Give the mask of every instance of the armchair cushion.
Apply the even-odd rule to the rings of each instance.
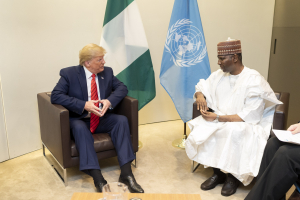
[[[114,147],[110,137],[108,133],[101,133],[97,134],[93,134],[94,142],[94,146],[96,153],[100,152],[114,149]],[[78,157],[79,155],[77,150],[76,147],[74,140],[72,140],[71,143],[71,156],[74,157]]]

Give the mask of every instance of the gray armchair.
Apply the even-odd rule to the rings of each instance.
[[[79,165],[79,157],[74,140],[71,138],[69,122],[69,111],[61,105],[51,104],[50,97],[51,93],[44,92],[37,95],[39,112],[40,126],[41,137],[43,149],[43,153],[47,160],[49,161],[45,155],[45,148],[47,148],[63,171],[63,175],[59,174],[57,169],[56,171],[67,187],[67,168]],[[114,113],[123,115],[127,117],[129,124],[134,152],[135,154],[138,150],[138,100],[128,96],[126,96],[114,109]],[[98,159],[103,159],[117,156],[114,146],[108,133],[93,133],[94,141],[94,146]],[[136,159],[135,161],[135,167],[136,165]]]

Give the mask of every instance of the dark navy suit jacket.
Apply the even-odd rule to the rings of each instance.
[[[84,108],[86,101],[88,101],[87,85],[85,73],[83,66],[78,65],[61,69],[60,74],[61,77],[53,90],[51,94],[51,103],[61,105],[70,111],[69,112],[70,120],[75,119],[80,119],[85,117],[88,113]],[[101,99],[107,99],[110,101],[113,108],[127,95],[128,91],[126,86],[114,76],[112,68],[108,67],[104,67],[104,71],[97,74],[99,83],[100,95]]]

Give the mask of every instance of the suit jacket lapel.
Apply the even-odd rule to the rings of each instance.
[[[100,96],[101,100],[104,99],[105,99],[105,81],[103,72],[97,74],[98,78],[99,87],[100,91]]]
[[[78,73],[78,77],[80,84],[83,96],[83,100],[86,101],[88,101],[87,83],[86,80],[85,72],[83,68],[83,66],[79,66],[77,71]]]

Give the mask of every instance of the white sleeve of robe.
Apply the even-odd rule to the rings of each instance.
[[[236,114],[241,118],[242,118],[244,122],[251,124],[258,124],[261,120],[263,115],[264,109],[264,100],[259,96],[250,96],[245,99],[244,109]]]
[[[206,80],[202,79],[201,78],[195,87],[195,92],[193,96],[194,101],[196,101],[195,93],[196,94],[198,92],[202,92],[201,87],[201,82],[206,82],[207,87],[209,87],[206,89],[210,90],[212,85],[213,85],[213,83],[217,74],[216,72],[213,72]]]

